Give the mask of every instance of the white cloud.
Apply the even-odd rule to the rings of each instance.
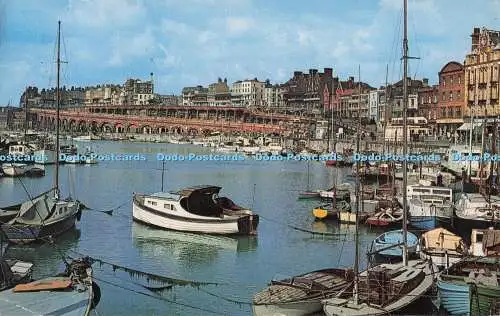
[[[0,80],[0,94],[4,99],[2,100],[3,106],[10,102],[11,105],[16,105],[19,103],[19,99],[20,95],[27,85],[33,85],[33,68],[28,62],[24,61],[13,61],[1,64],[0,65],[0,73],[3,75],[1,76],[9,79],[7,80]]]
[[[69,22],[76,23],[83,26],[97,28],[113,28],[133,25],[135,23],[140,19],[146,17],[146,9],[140,0],[69,0],[68,10],[69,12]]]
[[[235,35],[239,35],[244,32],[248,31],[254,27],[254,21],[252,18],[242,17],[228,17],[226,20],[226,29],[229,34]]]
[[[112,47],[111,56],[107,63],[111,66],[126,66],[127,63],[131,62],[134,58],[152,55],[156,40],[151,30],[147,30],[141,33],[135,35],[125,34],[126,35],[117,34],[112,40]]]

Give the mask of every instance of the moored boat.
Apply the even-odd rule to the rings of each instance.
[[[335,296],[352,285],[352,281],[354,277],[353,271],[349,269],[324,269],[311,272],[286,279],[271,281],[270,285],[254,296],[252,309],[254,316],[269,316],[276,315],[299,316],[308,315],[321,311],[323,306],[322,301],[323,299]]]
[[[451,315],[487,315],[486,306],[492,303],[495,298],[500,297],[500,289],[498,286],[498,277],[500,270],[500,258],[496,257],[490,257],[476,258],[472,257],[463,259],[442,272],[438,277],[437,283],[439,304]],[[489,287],[496,282],[496,287]],[[488,288],[483,290],[484,285]],[[471,310],[476,310],[472,314]],[[476,304],[476,307],[471,306]]]
[[[464,258],[468,255],[468,250],[462,238],[443,228],[437,228],[422,234],[419,240],[419,254],[422,259],[430,259],[440,269],[445,269],[456,263]]]
[[[3,315],[49,315],[88,316],[92,310],[96,307],[100,299],[100,290],[97,284],[92,280],[92,271],[90,259],[84,258],[85,259],[75,260],[69,264],[67,269],[62,276],[46,278],[25,284],[18,284],[12,289],[5,290],[0,293],[0,309]]]
[[[377,237],[372,243],[370,252],[373,254],[377,254],[382,256],[391,257],[402,257],[403,253],[403,230],[392,230],[384,233]],[[417,236],[410,232],[407,232],[407,244],[408,254],[411,255],[416,253],[416,249],[418,244],[418,240]]]
[[[369,216],[366,220],[366,224],[371,226],[386,227],[393,226],[397,226],[401,225],[403,217],[402,209],[398,208],[387,208],[373,214]]]
[[[463,230],[467,230],[475,228],[481,228],[496,227],[500,225],[500,209],[498,206],[498,200],[491,204],[482,194],[476,193],[463,193],[456,204],[455,214],[457,219],[457,225]]]
[[[410,260],[406,266],[404,263],[392,264],[381,264],[362,272],[359,276],[359,283],[358,294],[353,293],[353,291],[347,291],[333,298],[324,300],[324,311],[327,316],[340,315],[383,315],[394,314],[417,300],[423,296],[432,288],[435,278],[434,267],[431,262],[424,260]],[[356,300],[355,295],[358,296]]]
[[[15,260],[9,260],[2,258],[2,254],[0,252],[0,291],[5,291],[3,290],[9,289],[18,284],[26,282],[30,282],[32,279],[33,265],[32,263]]]
[[[6,163],[2,164],[2,171],[5,176],[13,177],[22,176],[26,173],[27,168],[27,164],[19,163]]]
[[[52,189],[31,200],[22,203],[20,210],[16,217],[1,226],[7,238],[11,243],[22,244],[30,243],[48,237],[54,237],[59,235],[74,227],[76,220],[81,218],[81,204],[77,201],[69,199],[60,199],[56,196],[50,196],[54,194],[57,195],[57,189]]]
[[[488,229],[473,229],[471,233],[471,239],[470,254],[477,257],[490,256],[495,256],[500,257],[500,230]]]
[[[144,194],[134,193],[133,198],[133,218],[137,221],[160,228],[180,231],[213,234],[236,234],[251,235],[256,234],[257,227],[259,222],[259,217],[250,210],[241,207],[237,205],[227,197],[217,197],[221,187],[205,185],[186,188],[180,191],[171,193],[161,192],[150,195]]]
[[[298,198],[299,199],[315,199],[320,198],[320,191],[318,190],[314,191],[308,191],[300,192]]]
[[[408,201],[409,211],[409,221],[412,226],[416,228],[424,231],[433,229],[437,227],[441,224],[449,224],[453,215],[453,211],[454,209],[453,204],[443,199],[438,198],[430,199],[417,199],[413,198]]]

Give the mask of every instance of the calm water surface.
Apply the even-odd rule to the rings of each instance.
[[[102,289],[102,297],[96,311],[102,315],[251,315],[251,295],[263,288],[273,277],[294,275],[327,267],[352,266],[354,255],[354,227],[314,221],[310,210],[319,202],[297,200],[298,191],[306,189],[308,181],[307,162],[289,161],[261,162],[250,158],[237,162],[166,162],[165,167],[165,190],[173,190],[193,185],[211,184],[223,187],[221,195],[226,195],[239,204],[250,207],[261,216],[257,238],[241,238],[190,236],[180,233],[154,230],[132,221],[131,198],[133,192],[156,192],[161,190],[162,163],[156,160],[156,153],[163,152],[186,154],[190,152],[208,153],[209,149],[186,145],[104,142],[93,142],[80,145],[91,144],[97,153],[142,153],[147,155],[148,161],[115,162],[101,162],[96,165],[65,165],[61,167],[60,177],[63,195],[71,194],[93,209],[108,210],[126,203],[111,216],[93,211],[86,211],[74,230],[60,237],[57,249],[49,245],[10,247],[6,256],[35,262],[35,278],[49,276],[62,270],[61,252],[75,257],[74,251],[120,265],[157,274],[181,279],[223,283],[217,286],[194,287],[176,287],[169,292],[155,293],[141,286],[145,281],[105,265],[94,264],[97,281]],[[9,178],[0,178],[0,206],[25,200],[27,196],[22,184],[32,196],[50,188],[53,182],[51,165],[45,177],[37,179],[22,178],[22,182]],[[335,180],[341,184],[349,171],[326,168],[321,162],[309,163],[311,189],[331,187]],[[361,228],[361,252],[365,253],[370,243],[379,232]],[[320,237],[294,230],[289,225],[316,231],[347,233],[338,237]],[[151,296],[160,295],[164,300],[155,299]],[[362,267],[367,259],[362,256]]]

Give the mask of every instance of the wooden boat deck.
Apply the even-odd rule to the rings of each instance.
[[[265,289],[254,296],[253,304],[276,304],[280,303],[298,301],[319,296],[324,295],[344,289],[350,282],[333,272],[319,271],[317,272],[313,272],[292,278],[278,281],[273,281],[272,284]]]

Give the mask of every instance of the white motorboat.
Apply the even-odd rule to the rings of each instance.
[[[457,224],[466,230],[474,228],[485,228],[498,226],[500,223],[500,210],[499,206],[500,202],[498,198],[494,201],[488,202],[486,198],[482,195],[477,193],[463,193],[460,198],[456,203],[455,214],[457,218]]]
[[[92,140],[92,136],[90,135],[83,135],[75,137],[74,136],[73,140],[78,141],[90,141]]]
[[[15,177],[19,176],[23,176],[26,173],[27,169],[27,164],[17,163],[5,163],[3,164],[2,165],[2,170],[5,176]]]
[[[178,192],[167,193],[163,192],[157,193],[150,195],[134,193],[133,198],[133,217],[136,221],[161,228],[179,231],[213,234],[230,234],[252,235],[256,234],[256,230],[259,222],[259,217],[250,210],[241,207],[237,205],[227,197],[217,197],[221,188],[216,186],[196,186],[194,187],[186,188]]]

